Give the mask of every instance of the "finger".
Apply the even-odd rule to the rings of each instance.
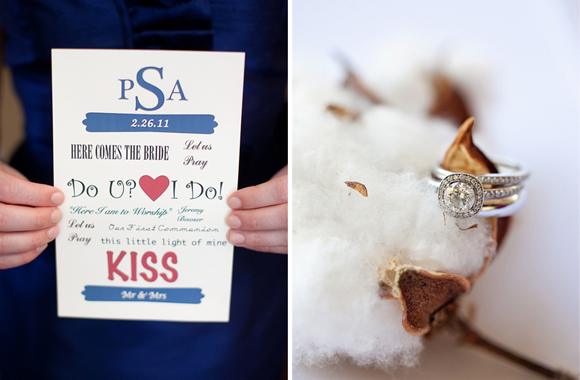
[[[4,204],[0,204],[0,231],[31,231],[43,229],[55,224],[60,220],[62,215],[59,209],[55,207],[35,207],[19,206]]]
[[[282,175],[259,185],[245,188],[235,192],[228,198],[228,206],[234,209],[253,209],[275,205],[288,202],[288,175]]]
[[[56,206],[61,204],[64,200],[64,194],[59,190],[51,186],[31,182],[8,174],[0,171],[0,202],[13,204],[35,206]]]
[[[245,247],[243,248],[260,252],[276,253],[281,254],[287,254],[288,252],[288,247]]]
[[[52,227],[36,231],[0,233],[0,256],[26,252],[30,251],[38,247],[46,244],[53,240],[57,235],[59,231],[58,226],[52,226]]]
[[[1,163],[0,161],[0,170],[1,170],[7,173],[22,179],[24,180],[28,180],[24,175],[17,170],[10,166],[4,163]]]
[[[288,166],[286,165],[280,170],[271,178],[274,178],[279,177],[279,176],[288,174]]]
[[[0,269],[7,269],[16,267],[24,265],[32,261],[46,249],[47,244],[44,245],[23,253],[12,254],[6,255],[0,255]]]
[[[282,247],[287,246],[288,238],[288,234],[287,230],[263,231],[251,231],[229,230],[228,235],[228,239],[234,246],[249,247]]]
[[[250,210],[236,210],[231,213],[226,220],[228,226],[234,229],[249,230],[273,230],[286,229],[288,225],[288,203],[278,205]]]

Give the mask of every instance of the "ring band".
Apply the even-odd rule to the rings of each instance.
[[[474,176],[484,185],[490,185],[505,186],[518,184],[526,180],[529,176],[529,172],[523,164],[507,158],[501,158],[492,162],[499,169],[504,169],[499,173],[479,175]],[[440,168],[442,167],[438,166],[433,168],[433,175],[437,178],[443,178],[456,173]]]
[[[482,210],[485,210],[487,206],[488,207],[493,207],[506,206],[511,204],[514,203],[520,199],[521,190],[520,193],[509,196],[503,198],[489,199],[485,199],[484,202]]]
[[[513,215],[521,210],[525,204],[527,199],[527,189],[523,189],[518,195],[518,200],[510,205],[497,207],[488,209],[484,206],[477,216],[488,218],[495,217],[505,217]]]

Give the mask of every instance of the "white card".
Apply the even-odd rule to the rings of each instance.
[[[60,317],[184,321],[229,321],[233,247],[226,239],[227,198],[237,187],[244,62],[244,53],[119,50],[89,50],[55,49],[52,53],[54,172],[55,186],[65,193],[59,236],[56,240],[58,303],[58,313]]]

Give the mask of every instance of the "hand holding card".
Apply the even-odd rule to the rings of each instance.
[[[35,259],[57,235],[59,230],[56,224],[61,218],[61,213],[56,206],[60,205],[64,199],[62,192],[50,186],[30,182],[16,170],[6,164],[0,163],[0,224],[0,269],[6,269],[23,265]]]
[[[255,186],[242,189],[232,194],[228,200],[228,204],[234,211],[228,216],[227,223],[231,229],[228,233],[228,238],[232,244],[257,251],[276,253],[288,253],[288,175],[286,166],[281,170],[268,182]]]

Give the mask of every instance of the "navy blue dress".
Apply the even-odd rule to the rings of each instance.
[[[239,188],[265,182],[287,162],[285,90],[287,85],[287,7],[284,1],[262,0],[203,0],[199,1],[177,0],[0,0],[0,21],[4,34],[5,61],[12,69],[15,86],[25,109],[27,139],[15,155],[12,164],[34,182],[52,184],[52,131],[50,61],[50,48],[119,48],[238,51],[246,51],[246,59]],[[283,255],[260,253],[239,249],[235,250],[230,323],[199,323],[120,321],[62,318],[56,317],[56,287],[54,245],[50,244],[47,250],[30,264],[0,272],[0,379],[280,379],[287,350],[287,258]]]

